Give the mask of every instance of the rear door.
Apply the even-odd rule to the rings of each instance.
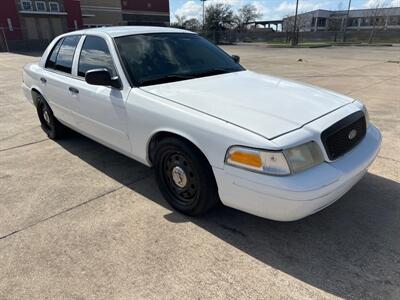
[[[76,124],[74,115],[77,109],[77,102],[73,99],[77,97],[69,90],[69,87],[74,80],[72,76],[72,68],[75,52],[78,44],[81,38],[81,35],[74,35],[62,38],[57,42],[51,51],[46,62],[44,71],[40,78],[40,82],[45,99],[50,105],[56,117],[68,124],[75,126]]]
[[[130,87],[126,85],[120,89],[118,89],[108,86],[98,86],[88,84],[85,80],[85,73],[90,70],[101,68],[105,68],[110,72],[112,76],[119,76],[110,51],[112,44],[100,36],[88,35],[84,37],[79,56],[76,60],[77,65],[74,70],[75,78],[71,87],[79,91],[76,95],[78,104],[78,112],[76,116],[77,127],[89,135],[101,141],[105,144],[123,152],[130,153],[131,149],[130,143],[127,132],[127,117],[125,101],[130,91]]]

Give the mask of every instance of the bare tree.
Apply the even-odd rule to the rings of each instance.
[[[343,2],[339,2],[336,12],[332,14],[328,21],[328,31],[334,32],[334,42],[337,42],[338,38],[339,32],[341,32],[344,26],[344,23],[345,15],[343,11]]]
[[[301,13],[297,15],[297,19],[295,23],[295,16],[290,15],[284,18],[283,27],[283,29],[286,33],[286,42],[291,42],[293,38],[294,38],[302,31],[306,28],[307,19],[305,14]]]
[[[385,9],[383,8],[387,7],[387,2],[385,1],[378,0],[377,2],[376,0],[375,8],[374,6],[372,17],[369,17],[369,22],[372,27],[370,33],[369,40],[368,38],[368,42],[370,45],[373,41],[375,33],[377,30],[381,30],[385,28],[387,20],[387,17],[385,13]]]
[[[171,22],[171,27],[182,28],[184,28],[184,24],[186,21],[186,16],[180,15],[175,15],[176,21],[172,23]]]
[[[342,19],[340,18],[330,18],[329,20],[328,27],[328,31],[330,31],[334,32],[334,42],[337,42],[339,32],[341,31],[342,25]]]
[[[252,4],[245,4],[240,9],[239,7],[238,12],[235,18],[237,23],[237,27],[238,31],[243,31],[246,29],[246,25],[250,22],[254,22],[255,21],[262,16],[257,10],[257,8]]]

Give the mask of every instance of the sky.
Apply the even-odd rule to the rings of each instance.
[[[206,0],[206,6],[215,3],[226,3],[232,5],[233,9],[236,10],[243,5],[249,3],[254,5],[262,16],[260,19],[265,20],[281,19],[287,15],[294,14],[295,8],[295,0]],[[202,9],[202,2],[199,0],[170,0],[171,21],[176,20],[176,15],[182,16],[186,16],[187,19],[192,18],[196,18],[201,19]],[[346,10],[348,5],[348,0],[299,0],[299,12],[309,11],[317,9],[331,9],[335,10],[339,9]],[[400,7],[400,0],[352,0],[351,9],[367,8],[371,8],[375,7],[377,3],[382,2],[388,7]]]

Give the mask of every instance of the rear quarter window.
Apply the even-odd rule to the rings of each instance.
[[[55,67],[56,59],[61,45],[63,41],[63,38],[61,38],[56,44],[51,51],[46,62],[45,67],[48,68],[54,69]]]
[[[71,74],[74,54],[78,43],[81,37],[82,36],[67,36],[58,42],[54,47],[46,63],[46,67],[52,69]]]

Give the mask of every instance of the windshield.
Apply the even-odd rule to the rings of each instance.
[[[115,39],[121,58],[131,80],[135,86],[142,86],[169,82],[240,71],[245,70],[239,64],[235,63],[231,57],[219,48],[196,34],[174,33],[158,33],[156,34],[144,34],[119,37]]]

